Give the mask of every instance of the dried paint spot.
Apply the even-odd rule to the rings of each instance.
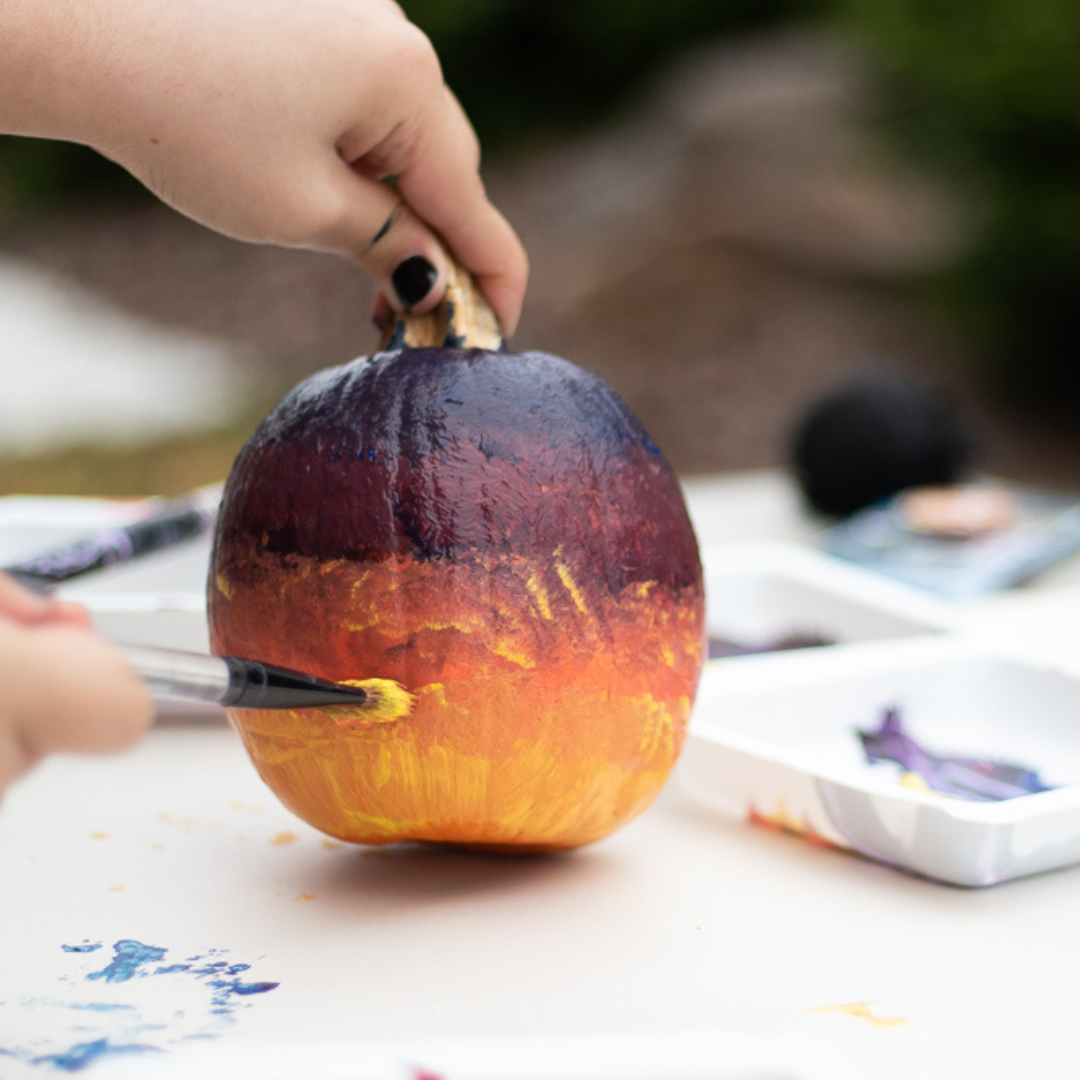
[[[287,846],[297,842],[299,837],[294,833],[289,831],[284,831],[278,833],[270,839],[269,843],[273,846]]]
[[[115,886],[109,886],[108,891],[115,893],[121,892],[127,889],[127,885],[117,885]]]
[[[308,901],[316,899],[317,894],[311,893],[302,892],[295,897],[296,900],[301,901]]]
[[[91,833],[91,838],[95,840],[105,840],[112,839],[111,834],[106,832],[98,831]]]
[[[819,1013],[835,1013],[866,1021],[871,1027],[895,1027],[908,1025],[909,1021],[905,1018],[899,1017],[884,1017],[875,1015],[867,1002],[862,1001],[810,1008],[805,1011]]]

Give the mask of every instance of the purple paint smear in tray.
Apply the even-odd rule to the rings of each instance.
[[[997,801],[1052,790],[1052,786],[1044,783],[1037,772],[1022,765],[961,756],[943,756],[927,750],[903,730],[900,710],[893,705],[884,710],[880,726],[875,730],[857,732],[868,761],[872,764],[890,762],[901,766],[906,776],[915,775],[923,781],[928,789],[949,796],[974,801]]]

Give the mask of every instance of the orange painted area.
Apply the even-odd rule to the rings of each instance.
[[[561,549],[543,556],[453,560],[313,561],[248,551],[235,560],[243,572],[230,575],[228,559],[220,560],[209,600],[214,651],[256,657],[332,679],[391,678],[416,698],[410,714],[399,721],[348,731],[315,710],[284,712],[233,710],[232,717],[260,774],[285,805],[317,828],[342,839],[367,843],[419,840],[521,850],[559,849],[596,841],[646,809],[664,784],[682,747],[703,656],[704,604],[700,587],[680,595],[636,583],[615,594],[578,572]]]
[[[836,850],[844,850],[832,841],[818,833],[807,820],[795,817],[787,808],[785,801],[781,798],[774,814],[767,814],[759,810],[752,804],[747,807],[747,816],[750,823],[756,826],[790,834],[798,837],[815,846]]]

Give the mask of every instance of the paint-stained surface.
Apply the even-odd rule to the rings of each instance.
[[[234,712],[234,718],[260,774],[291,810],[332,835],[364,843],[414,839],[523,848],[560,848],[597,840],[647,807],[662,786],[682,746],[704,654],[704,597],[697,545],[676,477],[630,410],[601,379],[547,355],[429,349],[377,356],[322,373],[295,390],[257,432],[238,460],[226,489],[208,593],[214,651],[255,656],[334,679],[387,678],[414,694],[414,708],[399,722],[350,732],[309,713]]]
[[[81,1072],[111,1057],[155,1056],[225,1034],[235,1025],[239,1012],[259,996],[276,989],[279,983],[250,977],[253,964],[231,960],[228,949],[211,949],[170,959],[168,948],[131,939],[121,939],[112,944],[110,956],[100,940],[61,944],[58,951],[71,957],[50,990],[0,1002],[5,1022],[0,1042],[0,1076],[4,1059],[31,1073]]]

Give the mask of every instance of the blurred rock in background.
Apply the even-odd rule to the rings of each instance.
[[[953,253],[962,237],[957,208],[928,182],[879,157],[860,118],[868,88],[854,59],[825,37],[789,34],[705,51],[680,63],[626,119],[601,133],[526,159],[495,179],[491,189],[521,230],[534,264],[530,298],[518,340],[563,353],[600,372],[622,392],[683,472],[775,465],[782,460],[791,419],[823,387],[865,361],[891,357],[948,379],[956,349],[894,287],[900,277],[939,263]]]

